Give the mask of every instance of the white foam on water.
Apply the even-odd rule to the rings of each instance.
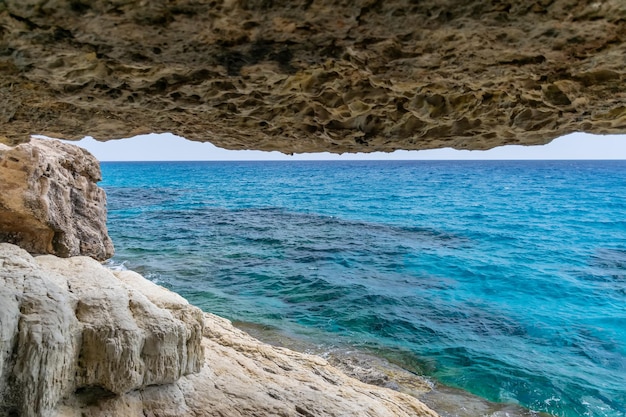
[[[126,266],[127,261],[118,262],[111,259],[105,261],[104,266],[114,271],[125,271],[129,269]]]

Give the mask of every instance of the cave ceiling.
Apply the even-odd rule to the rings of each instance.
[[[278,150],[287,153],[326,151],[338,153],[442,148],[485,149],[507,144],[544,144],[558,136],[577,131],[601,134],[626,133],[626,1],[529,0],[362,0],[358,1],[332,0],[151,0],[0,0],[0,141],[11,144],[27,141],[32,133],[73,140],[89,135],[100,141],[153,132],[171,132],[191,140],[208,141],[227,149]]]

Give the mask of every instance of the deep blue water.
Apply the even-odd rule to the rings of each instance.
[[[559,416],[626,416],[626,161],[491,161],[428,161],[358,162],[238,162],[102,163],[103,184],[108,195],[109,229],[117,250],[115,259],[181,294],[205,310],[233,319],[277,327],[292,335],[311,336],[322,343],[350,345],[393,358],[408,369],[496,402],[515,403]]]

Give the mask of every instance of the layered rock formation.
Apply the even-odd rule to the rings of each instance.
[[[387,389],[364,384],[348,377],[320,358],[266,345],[236,329],[227,321],[209,314],[204,315],[179,296],[146,280],[138,274],[128,271],[114,273],[90,258],[78,257],[63,259],[48,255],[34,258],[18,247],[0,243],[0,404],[0,416],[102,417],[107,416],[320,416],[329,415],[372,416],[437,416],[413,397]]]
[[[0,245],[0,295],[2,310],[0,325],[2,332],[0,356],[0,414],[26,416],[51,415],[63,401],[78,406],[122,395],[151,385],[175,383],[182,376],[199,370],[204,358],[201,344],[203,321],[202,313],[176,294],[164,291],[142,291],[130,280],[121,281],[96,261],[85,256],[63,259],[48,255],[35,259],[18,247],[4,243]]]
[[[113,256],[113,246],[106,229],[106,197],[104,191],[96,185],[101,179],[99,163],[93,156],[83,149],[57,141],[34,139],[30,142],[11,148],[0,143],[0,242],[15,243],[32,253],[45,254],[54,254],[65,257],[85,254],[101,261]]]
[[[23,141],[33,133],[75,140],[88,134],[102,140],[150,132],[171,132],[193,140],[210,141],[224,148],[278,150],[285,152],[345,152],[446,147],[480,149],[507,144],[540,144],[569,132],[626,133],[626,3],[622,0],[498,0],[348,1],[326,0],[222,0],[212,1],[178,0],[139,1],[97,0],[7,0],[0,2],[0,133],[8,144]]]

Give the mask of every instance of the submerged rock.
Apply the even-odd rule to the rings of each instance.
[[[106,194],[96,183],[101,180],[100,164],[91,154],[79,147],[55,141],[33,139],[29,142],[12,148],[0,143],[0,242],[14,243],[34,254],[52,254],[64,257],[80,255],[90,256],[103,261],[113,256],[114,249],[106,227]]]
[[[267,345],[235,328],[226,320],[210,314],[203,314],[179,296],[130,271],[112,272],[88,257],[62,258],[48,255],[35,258],[16,246],[4,243],[0,247],[0,399],[0,416],[102,417],[107,416],[260,416],[437,416],[413,397],[387,389],[362,383],[345,375],[321,358]]]
[[[501,0],[340,1],[334,0],[222,0],[212,1],[8,0],[0,2],[0,136],[7,142],[25,141],[31,133],[76,140],[88,134],[101,141],[152,132],[171,132],[195,141],[209,141],[224,148],[274,150],[285,152],[364,152],[435,148],[484,149],[507,144],[544,144],[556,137],[577,131],[601,134],[626,132],[626,3],[622,0]]]

